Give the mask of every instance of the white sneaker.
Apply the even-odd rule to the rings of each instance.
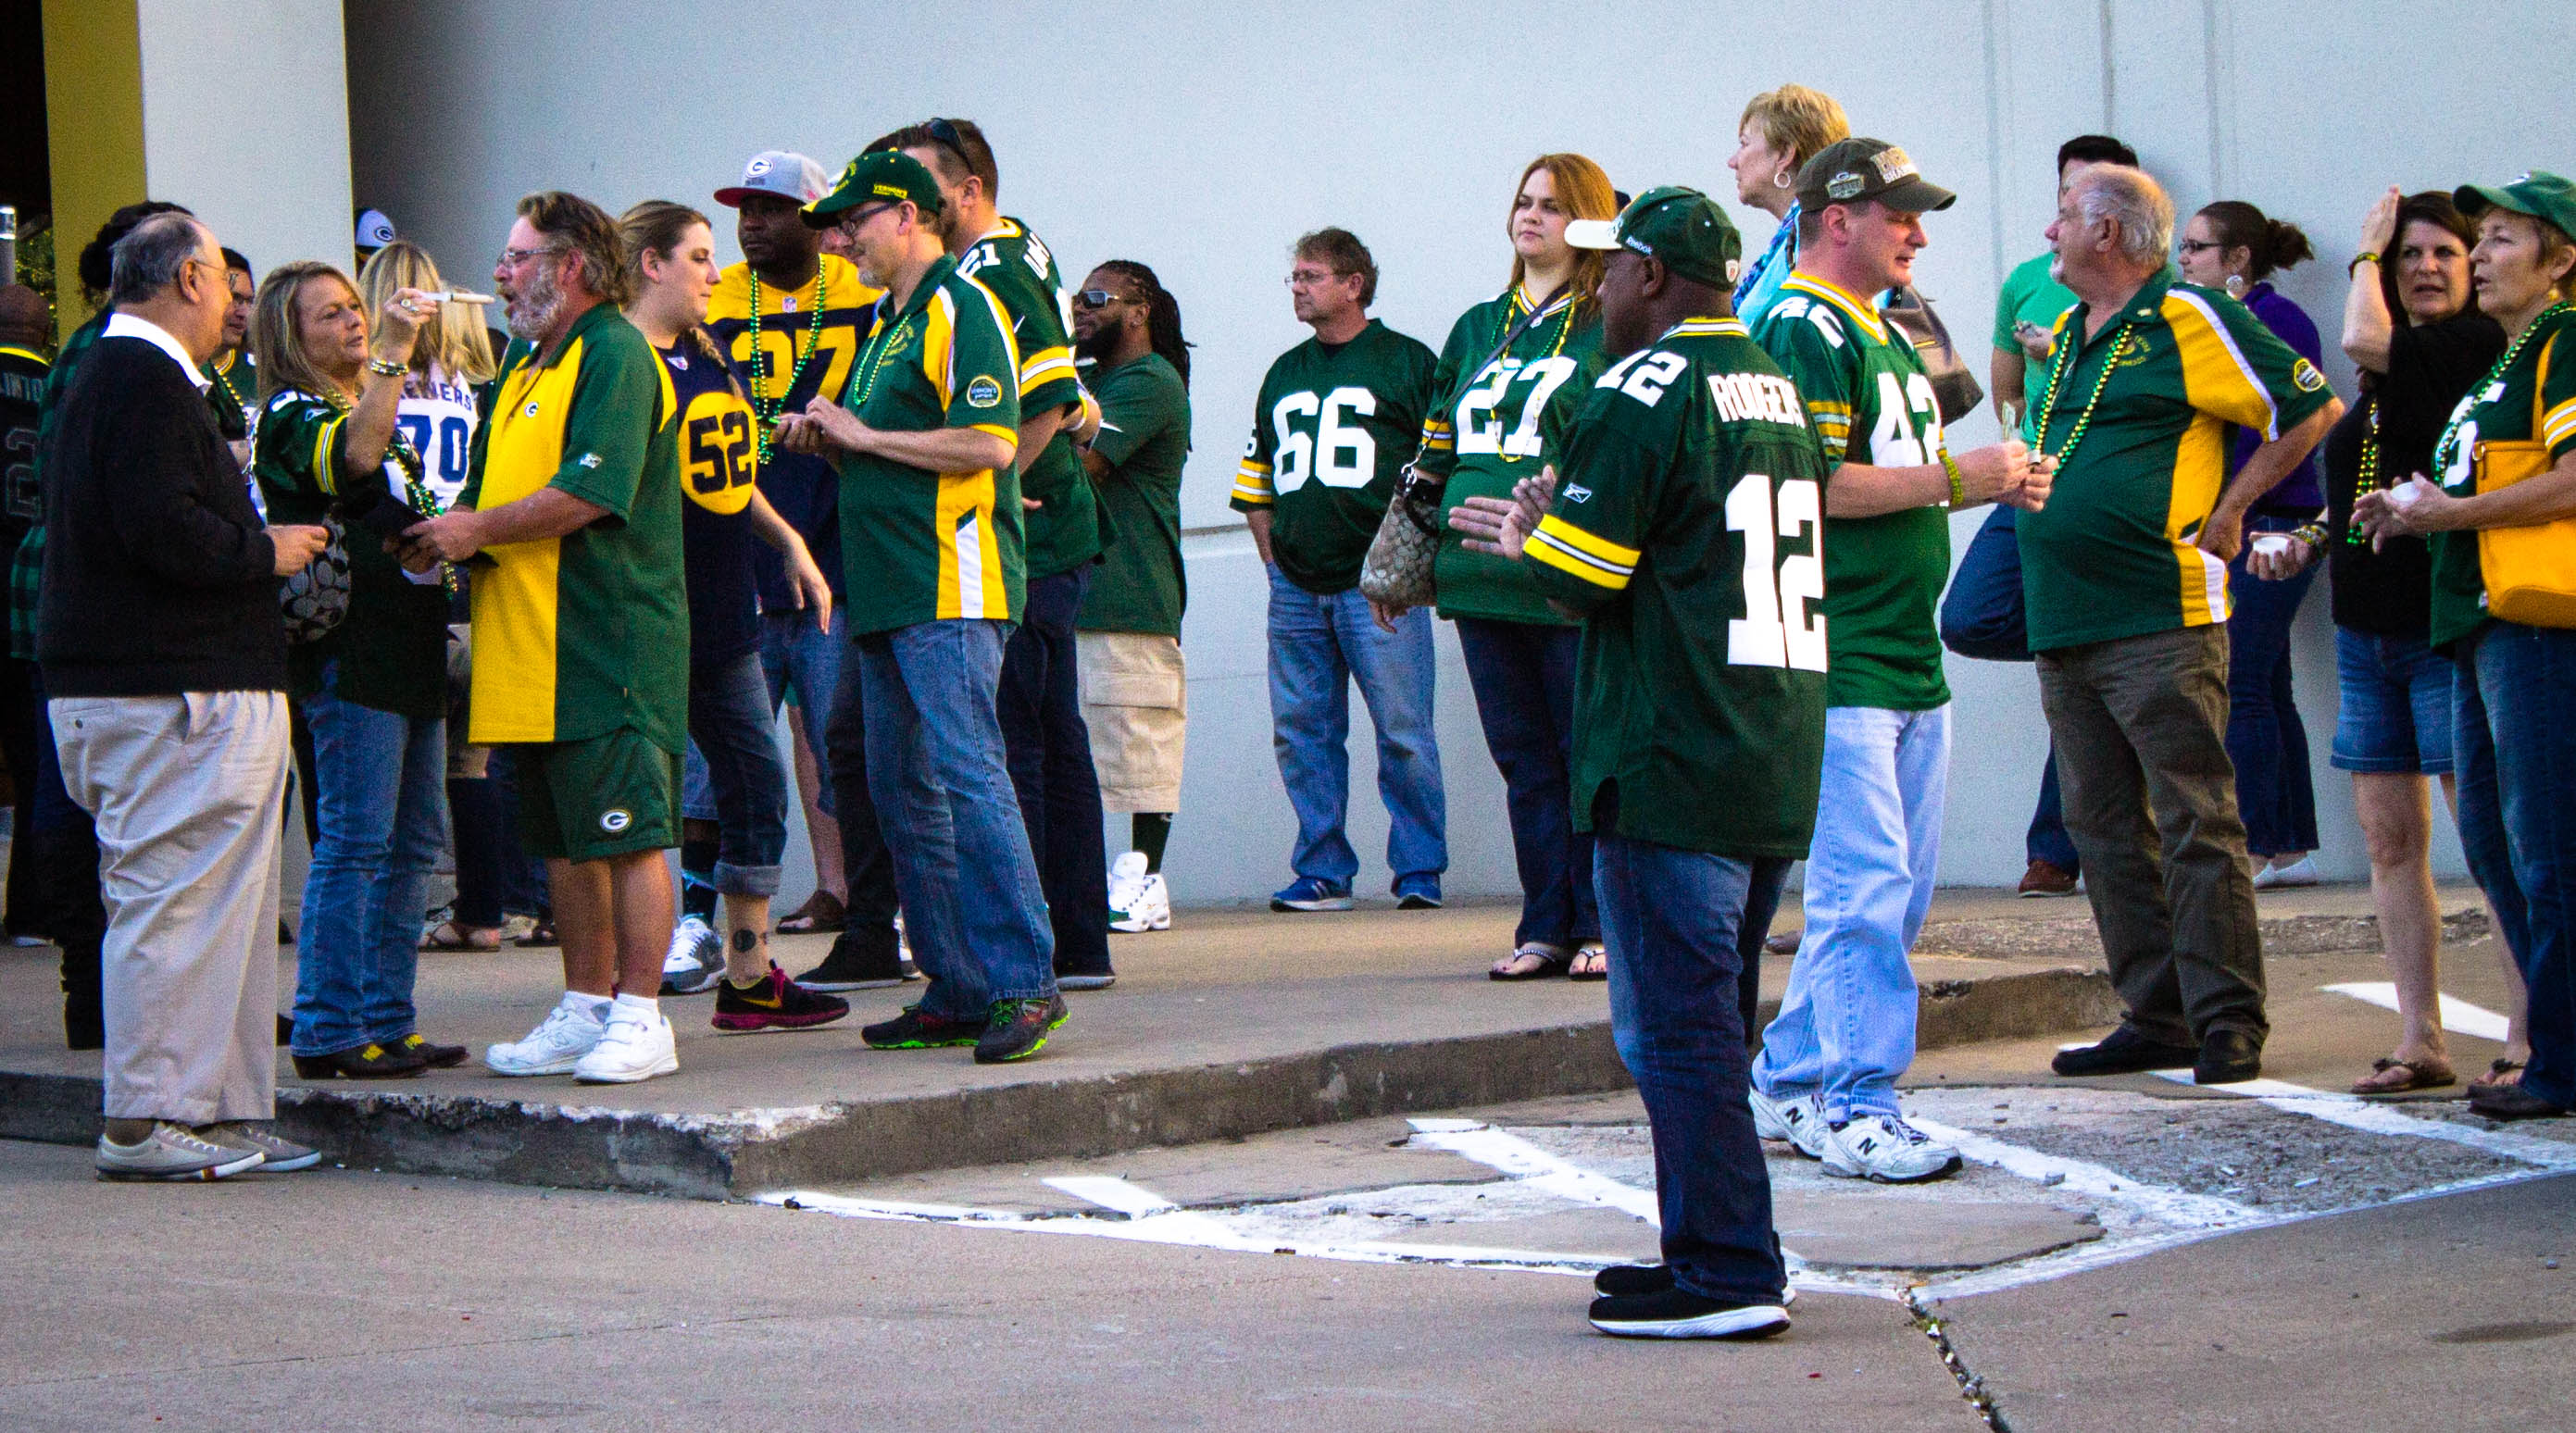
[[[693,914],[682,918],[676,926],[663,967],[660,994],[696,994],[712,989],[725,971],[725,954],[722,940],[705,921]]]
[[[2268,865],[2254,875],[2252,884],[2256,889],[2293,888],[2319,885],[2322,878],[2314,863],[2312,853],[2287,866]]]
[[[1110,865],[1107,890],[1108,906],[1113,918],[1124,913],[1142,888],[1147,872],[1147,859],[1142,852],[1130,851],[1117,856]]]
[[[1933,1139],[1897,1116],[1861,1115],[1839,1126],[1824,1126],[1823,1172],[1836,1177],[1865,1179],[1880,1183],[1916,1182],[1945,1176],[1961,1167],[1961,1157],[1955,1149]]]
[[[603,1034],[589,1052],[580,1057],[572,1072],[582,1083],[631,1083],[678,1071],[674,1033],[669,1022],[657,1009],[649,1011],[621,1001],[610,1006]]]
[[[1132,882],[1122,891],[1114,872],[1111,890],[1112,930],[1128,933],[1169,930],[1171,922],[1171,910],[1167,884],[1163,874],[1143,872],[1144,858],[1141,853],[1129,852],[1118,858],[1121,869],[1133,861]]]
[[[266,1157],[260,1150],[235,1147],[206,1139],[186,1127],[170,1122],[156,1122],[144,1139],[132,1145],[118,1144],[102,1133],[96,1148],[96,1168],[100,1178],[113,1181],[218,1180],[259,1167]]]
[[[484,1063],[495,1073],[507,1076],[532,1076],[570,1073],[600,1040],[606,1027],[587,999],[576,1001],[568,996],[522,1041],[488,1046]]]
[[[1824,1158],[1826,1125],[1813,1095],[1776,1099],[1753,1087],[1749,1092],[1757,1139],[1790,1142],[1800,1154],[1810,1158]]]

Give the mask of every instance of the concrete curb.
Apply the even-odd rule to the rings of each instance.
[[[561,1187],[604,1188],[719,1200],[790,1187],[843,1184],[929,1170],[1057,1157],[1082,1158],[1361,1119],[1624,1089],[1630,1084],[1604,1021],[1437,1040],[1356,1044],[1253,1061],[1020,1083],[898,1099],[690,1115],[331,1086],[279,1090],[281,1132],[324,1148],[343,1166]],[[1918,1046],[1932,1048],[2114,1024],[2119,1006],[2103,971],[2064,968],[1923,986]],[[101,1088],[94,1078],[0,1072],[0,1137],[77,1144],[96,1139]]]

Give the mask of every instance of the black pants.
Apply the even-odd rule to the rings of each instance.
[[[1081,702],[1074,622],[1088,585],[1088,567],[1030,581],[1022,623],[1006,642],[997,709],[1007,748],[1008,765],[1022,810],[1055,937],[1054,968],[1059,975],[1109,974],[1107,868],[1101,799]]]
[[[34,664],[18,658],[0,658],[0,762],[5,762],[15,812],[13,845],[18,856],[11,861],[6,883],[5,918],[0,924],[11,935],[49,936],[52,928],[52,901],[47,883],[40,879],[32,835],[34,806],[39,774],[35,743],[44,717],[33,696]]]
[[[30,813],[19,829],[20,850],[32,855],[35,876],[52,895],[51,934],[60,950],[66,1040],[71,1049],[103,1048],[102,957],[107,920],[100,883],[100,859],[91,814],[71,800],[63,783],[49,723],[41,671],[32,668],[29,697],[37,734],[34,793],[22,809]]]

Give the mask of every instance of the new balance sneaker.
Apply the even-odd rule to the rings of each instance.
[[[1803,1156],[1820,1159],[1824,1157],[1826,1125],[1813,1095],[1775,1098],[1753,1087],[1748,1093],[1757,1139],[1789,1142]]]
[[[680,995],[702,993],[716,986],[725,971],[725,956],[722,939],[702,918],[691,914],[678,921],[665,959],[659,995]]]
[[[1306,912],[1345,911],[1352,909],[1354,904],[1349,885],[1331,883],[1316,877],[1301,876],[1270,897],[1270,909],[1275,912],[1302,911]]]
[[[1110,883],[1111,929],[1125,934],[1169,930],[1172,919],[1168,886],[1162,872],[1145,872],[1143,853],[1131,852],[1120,855]]]
[[[488,1048],[483,1062],[495,1073],[506,1076],[533,1076],[572,1073],[580,1059],[596,1045],[605,1031],[604,1017],[594,998],[568,994],[537,1028],[519,1042],[494,1044]]]
[[[619,998],[607,1011],[603,1033],[591,1049],[578,1060],[572,1072],[581,1083],[631,1083],[678,1071],[673,1028],[657,1008],[629,998]]]
[[[976,1063],[999,1063],[1015,1061],[1037,1055],[1044,1047],[1051,1032],[1067,1021],[1067,1007],[1059,994],[1041,998],[1004,999],[994,1002],[984,1033],[976,1043],[975,1058]]]
[[[836,936],[824,961],[795,978],[795,983],[813,991],[835,992],[896,985],[908,978],[899,933],[890,941],[882,928],[872,931],[849,923]]]
[[[1416,910],[1439,909],[1443,904],[1439,879],[1434,873],[1416,873],[1399,878],[1392,888],[1401,910]]]
[[[1606,1295],[1592,1301],[1588,1319],[1599,1332],[1622,1337],[1752,1339],[1774,1336],[1790,1327],[1790,1316],[1781,1304],[1728,1304],[1672,1286],[1657,1292],[1632,1295]]]
[[[1822,1159],[1824,1172],[1835,1177],[1864,1179],[1878,1183],[1913,1183],[1943,1177],[1960,1169],[1963,1160],[1956,1150],[1922,1132],[1896,1115],[1859,1115],[1843,1123],[1826,1126]]]
[[[220,1180],[258,1167],[266,1158],[260,1150],[216,1143],[181,1125],[157,1121],[142,1141],[122,1145],[101,1134],[94,1159],[99,1178],[112,1181]]]
[[[748,988],[737,986],[728,979],[719,982],[712,1023],[719,1032],[732,1033],[816,1028],[843,1019],[849,1011],[849,1002],[836,996],[818,993],[786,978],[785,972],[773,964],[765,977]]]
[[[977,1045],[986,1027],[985,1020],[960,1021],[922,1011],[918,1005],[907,1006],[893,1019],[862,1027],[863,1042],[874,1049],[903,1050]]]
[[[241,1121],[231,1121],[206,1126],[199,1133],[203,1139],[232,1148],[257,1152],[264,1157],[259,1169],[275,1172],[292,1172],[312,1168],[321,1161],[320,1151],[285,1139],[268,1130]]]

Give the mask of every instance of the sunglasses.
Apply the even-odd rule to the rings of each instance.
[[[1074,295],[1077,305],[1090,311],[1103,308],[1114,302],[1134,302],[1125,295],[1102,289],[1086,289]]]
[[[956,156],[969,173],[976,172],[976,165],[966,149],[963,135],[949,119],[933,118],[925,124],[924,129],[932,140]]]

